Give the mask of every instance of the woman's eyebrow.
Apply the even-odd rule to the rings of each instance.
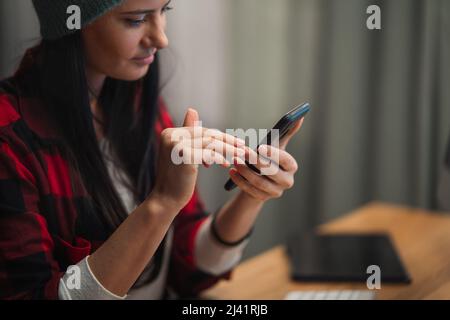
[[[138,10],[126,12],[123,12],[120,14],[125,15],[135,15],[148,14],[153,12],[157,10],[156,9],[150,10],[151,9],[145,10],[146,9],[142,10]],[[163,7],[163,8],[168,6],[171,2],[173,0],[169,0]]]

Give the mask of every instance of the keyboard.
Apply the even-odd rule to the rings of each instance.
[[[294,291],[290,292],[286,295],[285,300],[375,300],[375,292],[367,290],[336,290],[334,291]]]

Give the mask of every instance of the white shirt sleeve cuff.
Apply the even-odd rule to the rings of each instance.
[[[88,256],[81,261],[76,265],[68,267],[67,271],[61,279],[59,283],[58,294],[60,300],[124,300],[128,295],[121,297],[109,291],[100,283],[91,270],[88,261]]]
[[[209,216],[201,225],[196,237],[195,244],[195,261],[198,268],[208,273],[215,275],[219,275],[231,270],[234,266],[238,264],[242,257],[243,252],[249,242],[248,238],[238,245],[231,247],[220,243],[213,235],[211,231],[212,216]]]

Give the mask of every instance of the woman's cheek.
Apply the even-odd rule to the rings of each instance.
[[[114,58],[110,62],[117,67],[122,67],[128,64],[135,55],[135,46],[133,42],[128,39],[120,37],[122,38],[116,38],[114,42],[108,49],[110,55]]]
[[[114,42],[115,50],[117,56],[126,61],[130,61],[138,55],[142,55],[142,50],[140,50],[139,45],[141,37],[141,34],[136,31],[132,32],[130,31],[126,31],[122,30],[121,32],[116,33],[116,38]]]

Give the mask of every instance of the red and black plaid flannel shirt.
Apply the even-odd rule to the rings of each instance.
[[[33,78],[29,75],[33,66],[33,55],[30,50],[26,55],[17,73],[11,78],[0,83],[0,299],[58,299],[58,283],[69,265],[75,264],[94,252],[109,236],[98,218],[99,214],[93,211],[88,195],[84,192],[84,188],[71,188],[81,180],[71,182],[69,175],[69,166],[58,144],[58,137],[49,121],[45,107],[37,97],[33,95]],[[230,272],[217,277],[204,273],[196,267],[194,260],[194,242],[197,231],[207,215],[196,192],[189,203],[180,213],[174,222],[174,237],[168,277],[168,285],[182,296],[193,295],[213,285],[221,278],[229,278]],[[155,129],[158,135],[165,127],[174,127],[171,119],[162,101],[160,105],[160,116]]]

